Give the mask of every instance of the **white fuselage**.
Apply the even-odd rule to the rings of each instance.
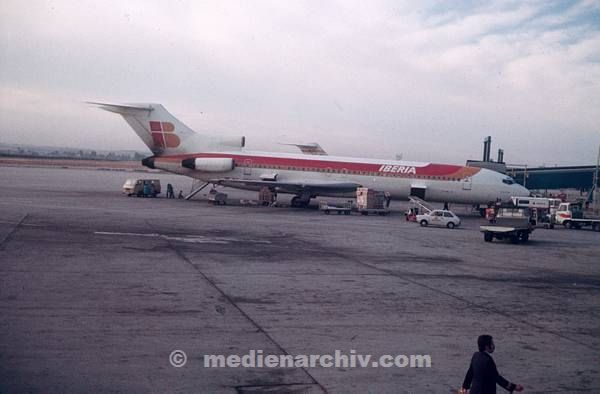
[[[511,196],[529,196],[529,190],[515,183],[508,184],[510,177],[494,171],[472,167],[415,162],[327,156],[312,156],[282,153],[239,151],[230,151],[164,156],[155,157],[154,164],[157,168],[209,182],[215,179],[231,179],[253,181],[260,181],[276,177],[277,182],[300,184],[321,184],[351,182],[370,188],[389,192],[394,199],[405,199],[409,196],[421,193],[425,200],[454,203],[477,204],[485,204],[499,200],[508,201]],[[215,173],[189,169],[181,166],[181,160],[190,157],[232,157],[235,164],[231,171]],[[325,192],[317,194],[324,196],[352,196],[352,193]],[[249,190],[258,190],[261,186],[251,185],[241,185],[236,187]]]
[[[511,196],[529,196],[529,191],[514,182],[511,178],[497,172],[473,167],[427,163],[328,156],[315,156],[298,154],[244,151],[245,138],[198,134],[174,117],[159,103],[121,104],[94,103],[103,109],[121,115],[155,155],[142,161],[144,165],[206,181],[243,189],[256,190],[266,186],[278,192],[295,194],[305,203],[313,196],[351,196],[351,191],[360,186],[389,192],[394,199],[403,199],[412,195],[430,201],[476,204],[485,204],[499,200],[508,201]]]

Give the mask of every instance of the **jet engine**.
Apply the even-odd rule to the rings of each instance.
[[[188,158],[190,159],[185,159],[180,163],[183,167],[199,171],[206,172],[227,172],[233,170],[234,166],[234,162],[232,158]]]

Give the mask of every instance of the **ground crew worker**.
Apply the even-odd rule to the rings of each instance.
[[[498,373],[497,368],[493,359],[490,354],[494,352],[495,348],[492,336],[488,335],[480,335],[477,341],[479,351],[473,354],[470,365],[462,386],[462,390],[470,390],[469,394],[496,394],[496,384],[497,384],[509,391],[523,391],[523,386],[509,382]]]
[[[485,209],[486,218],[490,223],[494,223],[495,219],[495,209],[490,207],[488,208]]]
[[[167,185],[167,198],[174,198],[174,194],[173,187],[169,182]]]
[[[388,191],[384,192],[385,206],[387,208],[389,208],[391,200],[391,195]]]
[[[273,206],[277,206],[277,193],[274,189],[272,193],[271,204],[269,205]]]
[[[183,199],[184,197],[181,189],[178,194],[178,199]]]
[[[149,196],[151,192],[150,189],[150,183],[147,181],[145,181],[143,187],[143,197],[145,197]]]
[[[149,185],[149,196],[152,197],[156,197],[156,189],[153,181],[151,181]]]

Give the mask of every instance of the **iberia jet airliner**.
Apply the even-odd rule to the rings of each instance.
[[[154,154],[142,161],[145,166],[191,177],[213,184],[248,190],[259,190],[265,186],[279,193],[294,194],[292,205],[298,207],[308,206],[311,198],[318,196],[347,197],[354,195],[357,187],[366,187],[389,192],[394,199],[406,199],[410,196],[416,196],[427,201],[484,205],[499,200],[508,201],[511,196],[530,196],[530,191],[514,182],[512,178],[494,171],[472,167],[418,162],[327,156],[320,157],[297,154],[250,151],[244,150],[245,138],[198,134],[174,117],[161,104],[133,104],[119,105],[99,103],[92,103],[105,110],[121,115]]]

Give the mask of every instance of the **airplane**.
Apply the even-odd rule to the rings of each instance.
[[[294,194],[291,203],[292,207],[306,207],[315,196],[336,197],[355,197],[357,187],[366,187],[389,192],[392,199],[408,199],[411,195],[429,202],[458,203],[484,206],[499,201],[509,201],[512,196],[521,197],[530,196],[529,190],[518,184],[509,176],[487,169],[465,166],[408,161],[330,156],[311,157],[303,154],[245,151],[245,137],[231,137],[196,133],[168,112],[163,105],[150,103],[136,104],[112,104],[88,102],[104,110],[121,115],[154,154],[142,160],[144,166],[191,177],[202,181],[204,186],[210,184],[255,191],[267,187],[277,193]]]

